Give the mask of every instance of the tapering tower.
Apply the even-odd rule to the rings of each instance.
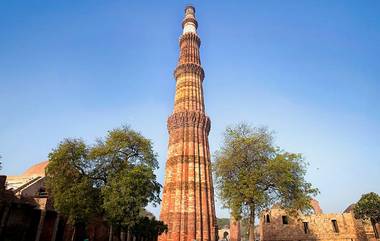
[[[178,64],[174,72],[174,76],[176,80],[176,89],[174,110],[167,123],[169,134],[168,156],[167,160],[160,219],[168,225],[168,233],[159,237],[159,241],[216,241],[216,220],[214,202],[214,195],[211,170],[210,153],[208,139],[210,128],[210,120],[205,114],[205,109],[202,84],[204,77],[204,71],[201,66],[199,50],[200,44],[200,39],[197,34],[197,22],[195,16],[195,8],[188,5],[185,9],[185,17],[182,23],[183,32],[179,40],[180,52]]]

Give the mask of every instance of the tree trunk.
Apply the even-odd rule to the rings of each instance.
[[[4,208],[4,210],[1,218],[0,227],[0,237],[2,237],[2,235],[5,229],[10,215],[11,207],[10,205],[6,205]]]
[[[126,231],[121,231],[120,235],[120,239],[121,241],[125,241],[125,235],[126,237],[125,232]]]
[[[72,234],[71,241],[75,241],[76,231],[77,227],[76,229],[76,225],[73,225],[73,230]]]
[[[88,238],[88,240],[96,240],[97,226],[95,226],[91,229],[90,230],[89,226],[86,226],[86,230],[87,236],[86,234],[85,239]],[[89,231],[91,230],[91,232]]]
[[[379,237],[379,233],[377,229],[375,220],[371,218],[370,220],[372,225],[375,237],[377,240]]]
[[[249,241],[255,241],[255,211],[254,207],[251,207],[249,220]]]
[[[51,241],[55,241],[56,239],[58,229],[60,220],[60,217],[58,213],[56,213],[56,218],[54,223],[52,236]]]
[[[112,241],[113,239],[113,227],[111,223],[109,231],[109,241]]]
[[[127,234],[127,241],[131,241],[131,235],[130,230],[128,227]]]
[[[37,230],[37,235],[36,233],[35,241],[39,241],[40,239],[41,233],[42,233],[45,220],[46,214],[46,210],[42,209],[40,212],[40,218]]]

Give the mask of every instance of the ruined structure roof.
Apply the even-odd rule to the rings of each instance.
[[[45,169],[48,165],[48,161],[44,161],[36,164],[27,169],[22,175],[18,176],[8,176],[6,180],[6,189],[13,190],[14,192],[18,192],[37,182],[45,177]]]
[[[45,168],[47,167],[48,163],[48,161],[44,161],[34,165],[27,169],[22,175],[23,176],[37,176],[44,177],[45,175]]]
[[[354,206],[355,208],[355,203],[354,203],[350,205],[342,212],[344,213],[348,213],[353,212]]]
[[[318,201],[319,200],[317,200],[313,198],[310,201],[310,203],[313,209],[315,214],[322,214],[323,212]]]

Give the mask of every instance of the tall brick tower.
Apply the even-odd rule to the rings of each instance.
[[[216,220],[214,202],[214,194],[212,180],[208,135],[210,130],[210,120],[205,114],[205,109],[202,84],[204,77],[204,71],[201,66],[199,50],[200,40],[196,32],[198,23],[195,18],[195,8],[188,5],[185,9],[185,17],[182,23],[183,31],[179,41],[180,51],[178,64],[174,72],[176,83],[176,89],[174,110],[167,122],[169,135],[168,158],[166,164],[166,170],[160,219],[168,225],[168,233],[159,237],[159,241],[216,241]]]

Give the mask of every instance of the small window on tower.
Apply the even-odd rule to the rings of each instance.
[[[334,232],[339,233],[339,230],[338,225],[336,220],[332,220],[332,224]]]
[[[304,229],[304,233],[307,234],[309,233],[309,229],[308,222],[303,222]]]
[[[282,220],[283,224],[288,224],[288,216],[282,216]]]
[[[266,214],[265,219],[266,219],[266,223],[270,223],[270,218],[269,214]]]

